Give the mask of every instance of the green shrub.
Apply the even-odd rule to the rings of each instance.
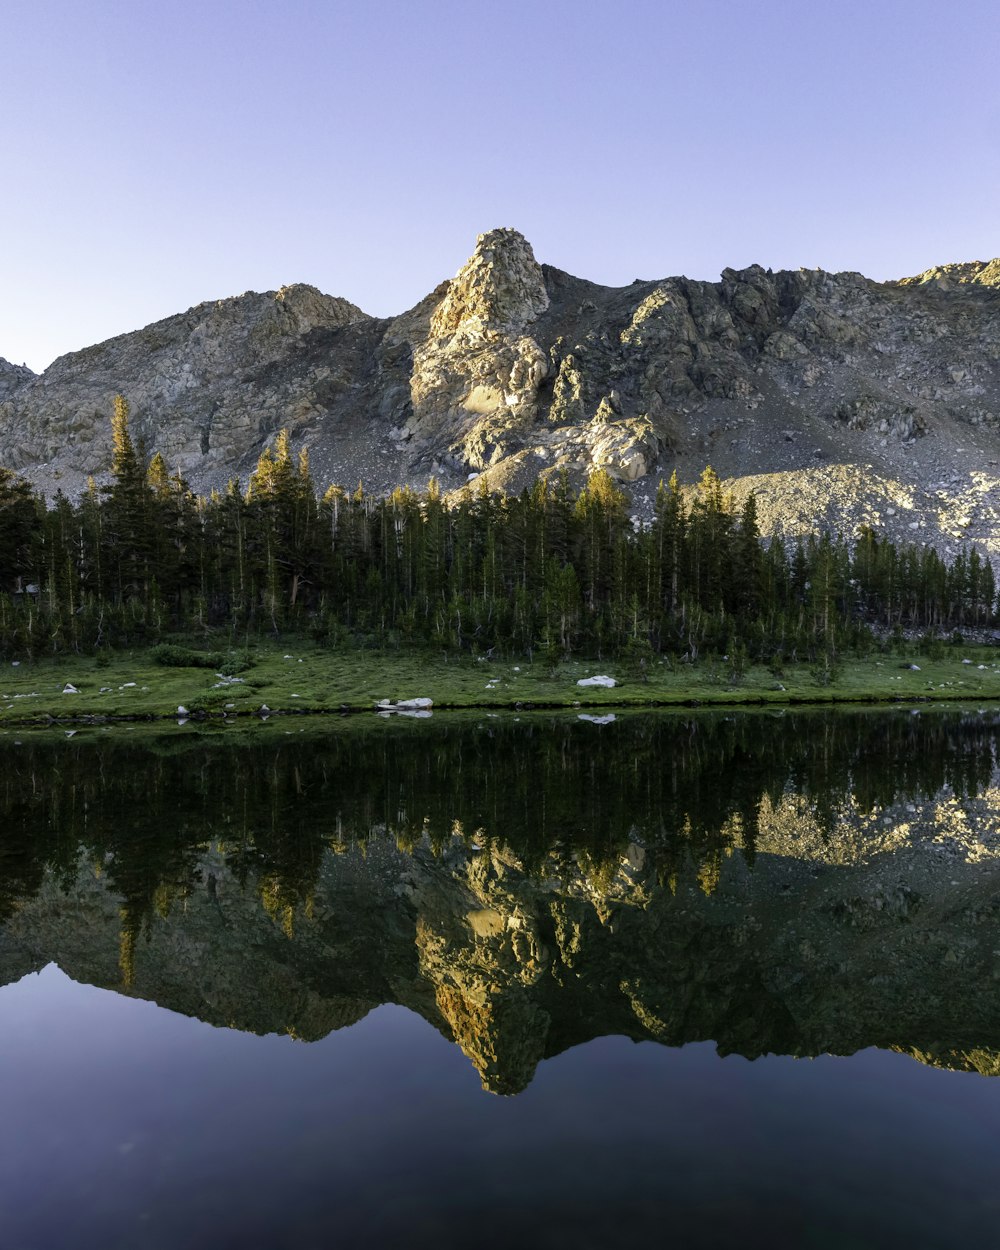
[[[160,666],[182,668],[187,667],[211,669],[221,671],[221,666],[224,662],[222,655],[218,653],[197,651],[189,648],[171,644],[161,643],[151,649],[150,654],[152,661]]]
[[[253,661],[248,650],[243,652],[231,653],[225,661],[216,667],[218,672],[225,676],[232,677],[253,667]]]

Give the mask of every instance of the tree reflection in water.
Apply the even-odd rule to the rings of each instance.
[[[997,723],[981,712],[642,714],[601,726],[564,717],[439,717],[419,724],[343,721],[243,734],[79,732],[70,742],[44,733],[3,740],[0,776],[0,984],[53,960],[78,979],[119,989],[218,1024],[318,1038],[387,1001],[405,1003],[459,1043],[491,1090],[513,1093],[527,1085],[539,1060],[591,1037],[611,1033],[672,1044],[712,1038],[723,1052],[848,1053],[870,1044],[904,1049],[929,1062],[996,1071],[1000,1012],[981,988],[993,982],[1000,936]]]

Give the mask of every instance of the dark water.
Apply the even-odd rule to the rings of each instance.
[[[659,1242],[681,1246],[934,1247],[1000,1245],[1000,784],[997,716],[978,711],[635,716],[600,725],[574,718],[468,718],[278,726],[254,735],[88,731],[0,737],[0,1247],[599,1246]]]

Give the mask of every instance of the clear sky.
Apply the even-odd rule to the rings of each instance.
[[[995,0],[177,0],[0,0],[0,356],[39,369],[59,355],[213,298],[305,280],[381,316],[405,310],[465,262],[479,231],[510,224],[528,236],[539,259],[608,285],[681,273],[714,280],[726,265],[855,269],[881,279],[917,272],[932,264],[1000,255],[1000,78],[995,71],[1000,9]]]

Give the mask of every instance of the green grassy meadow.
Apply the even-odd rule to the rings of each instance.
[[[238,654],[248,666],[228,677],[206,668],[164,667],[143,650],[100,658],[67,656],[0,667],[0,722],[16,723],[256,717],[260,715],[373,711],[378,700],[431,698],[435,709],[538,707],[620,708],[681,705],[806,704],[980,700],[1000,697],[1000,650],[981,646],[948,645],[941,658],[886,654],[864,659],[846,659],[830,674],[802,662],[776,671],[755,665],[736,675],[724,660],[706,659],[691,665],[652,660],[642,672],[625,662],[572,660],[553,667],[540,661],[489,661],[422,653],[390,654],[333,651],[299,641],[256,647]],[[615,688],[579,687],[578,680],[600,674],[616,679]]]

